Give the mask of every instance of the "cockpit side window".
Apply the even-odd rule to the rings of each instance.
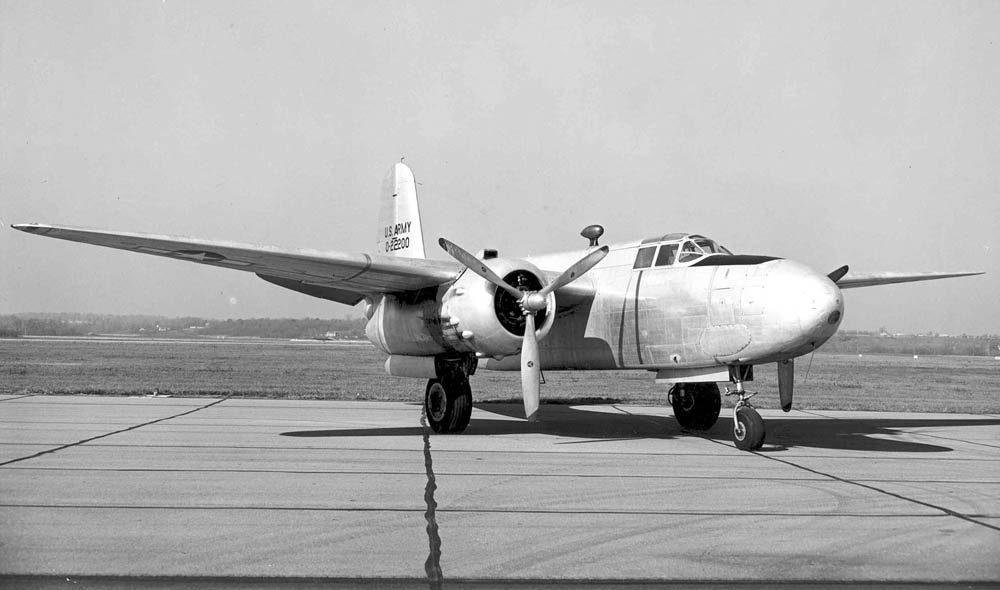
[[[652,264],[656,247],[652,246],[653,247],[645,247],[638,250],[633,269],[649,268]]]
[[[674,264],[677,250],[679,244],[665,244],[660,246],[659,252],[656,258],[655,266],[669,266]]]

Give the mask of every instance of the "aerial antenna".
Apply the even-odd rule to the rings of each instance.
[[[604,228],[600,225],[595,224],[586,227],[582,230],[580,235],[588,239],[590,247],[595,247],[599,245],[598,241],[604,232]]]

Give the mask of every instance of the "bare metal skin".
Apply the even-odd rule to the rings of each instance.
[[[539,415],[541,370],[588,370],[633,369],[655,371],[658,381],[672,386],[667,397],[683,427],[699,431],[713,426],[720,412],[718,381],[729,381],[738,400],[733,411],[734,439],[739,449],[756,450],[764,443],[764,425],[743,385],[753,377],[753,365],[777,363],[780,403],[786,411],[792,409],[794,358],[810,353],[834,335],[844,316],[841,289],[972,275],[981,273],[900,273],[850,274],[846,265],[825,275],[794,261],[764,256],[736,255],[703,235],[677,234],[611,245],[600,246],[603,227],[592,224],[581,231],[588,244],[582,250],[514,259],[486,250],[476,256],[444,238],[437,240],[453,261],[427,260],[414,178],[405,164],[392,165],[383,184],[375,253],[363,254],[302,250],[173,236],[96,230],[38,224],[15,224],[13,228],[29,233],[254,273],[265,281],[312,296],[350,305],[365,302],[368,339],[389,355],[385,370],[394,375],[426,379],[425,407],[428,423],[436,432],[462,432],[468,424],[473,400],[468,378],[478,369],[520,370],[526,417],[533,421]]]

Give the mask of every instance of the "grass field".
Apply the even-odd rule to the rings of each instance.
[[[368,344],[294,342],[274,340],[211,340],[177,341],[125,339],[70,339],[24,338],[0,341],[0,394],[75,394],[142,395],[153,391],[178,396],[234,396],[287,398],[421,401],[424,382],[387,376],[383,369],[384,355]],[[797,360],[796,407],[804,409],[1000,413],[1000,399],[992,393],[1000,390],[1000,362],[991,357],[858,355],[817,353],[810,363],[808,356]],[[561,403],[598,398],[625,403],[666,404],[666,388],[654,383],[653,374],[643,371],[597,371],[589,372],[547,372],[542,401]],[[517,374],[481,371],[471,379],[476,402],[520,399],[520,382]],[[759,408],[778,408],[776,374],[773,366],[756,367],[756,380],[747,388],[763,393],[753,400]]]

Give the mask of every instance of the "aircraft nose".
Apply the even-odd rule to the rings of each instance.
[[[841,322],[844,310],[842,293],[835,283],[826,276],[817,272],[806,266],[792,261],[785,260],[769,275],[768,286],[778,293],[780,314],[790,323],[797,322],[799,330],[799,337],[814,346],[820,345],[835,333]]]
[[[812,272],[802,279],[802,298],[798,310],[800,327],[804,332],[816,336],[824,341],[834,333],[838,327],[843,316],[843,299],[841,291],[834,282],[827,277],[818,273]]]
[[[786,282],[790,287],[790,297],[786,300],[789,307],[798,318],[799,327],[803,335],[818,340],[817,345],[825,341],[836,332],[844,315],[844,298],[836,284],[827,277],[803,265],[790,263],[786,271]]]

